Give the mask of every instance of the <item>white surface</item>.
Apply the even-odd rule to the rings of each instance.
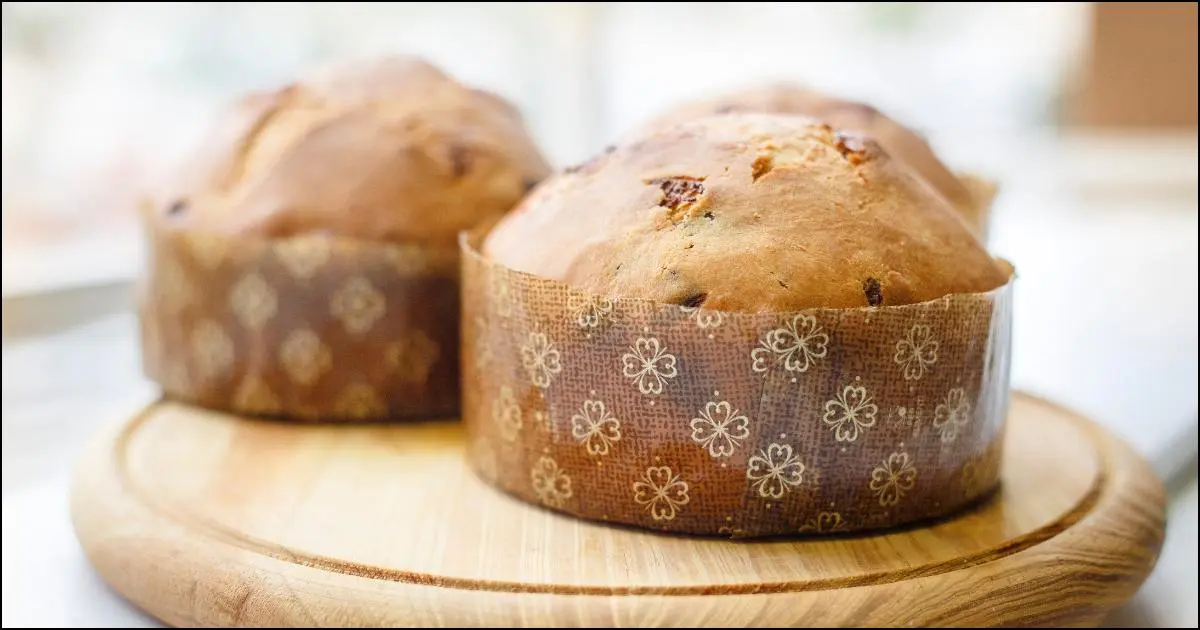
[[[1089,206],[1077,198],[1034,189],[1013,192],[1002,204],[992,233],[995,252],[1016,262],[1018,277],[1014,300],[1013,385],[1076,409],[1110,427],[1151,458],[1160,475],[1165,475],[1196,452],[1197,373],[1197,217],[1194,202],[1190,210],[1164,202],[1157,205],[1140,200]],[[1027,209],[1056,204],[1055,210],[1038,213]]]
[[[76,542],[67,513],[68,485],[66,477],[61,475],[11,494],[5,493],[3,504],[3,601],[1,606],[3,627],[162,627],[159,623],[114,594],[91,568]]]
[[[144,252],[141,229],[137,223],[131,221],[105,230],[85,233],[50,245],[44,244],[26,245],[18,243],[6,244],[3,253],[2,288],[4,298],[80,286],[85,286],[134,278],[142,265]]]

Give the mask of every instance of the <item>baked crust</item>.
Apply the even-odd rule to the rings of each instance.
[[[721,310],[763,312],[910,304],[952,294],[990,291],[1004,284],[1010,275],[991,257],[948,203],[865,135],[835,130],[825,123],[796,116],[729,113],[663,126],[634,142],[610,149],[590,161],[550,178],[496,226],[484,243],[484,255],[510,268],[565,282],[582,290],[609,296],[628,296]]]
[[[861,133],[875,138],[881,147],[895,159],[910,167],[953,205],[979,234],[984,232],[987,212],[995,187],[982,179],[955,174],[940,160],[923,137],[870,105],[836,97],[794,84],[777,83],[760,86],[683,104],[667,112],[650,123],[651,128],[669,125],[703,116],[728,113],[765,113],[803,115],[821,120],[836,128]]]
[[[514,206],[530,187],[549,173],[549,168],[526,131],[517,110],[498,96],[464,86],[418,58],[397,56],[369,62],[329,66],[277,91],[251,94],[230,107],[177,173],[150,201],[149,213],[170,229],[276,238],[315,232],[366,240],[452,246],[459,230],[493,222]]]

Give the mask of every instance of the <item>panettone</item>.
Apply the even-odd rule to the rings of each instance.
[[[464,237],[463,414],[470,441],[469,458],[481,478],[519,498],[580,517],[672,532],[740,537],[839,532],[890,527],[950,513],[996,488],[1008,394],[1012,267],[992,259],[946,200],[866,137],[795,115],[726,114],[668,125],[547,180],[487,235]]]
[[[141,302],[144,365],[169,396],[200,405],[239,412],[318,420],[362,420],[453,414],[458,410],[459,260],[456,236],[463,229],[491,226],[549,171],[515,109],[497,96],[464,86],[419,58],[393,57],[372,62],[332,65],[280,90],[249,95],[234,105],[168,181],[143,206],[149,240],[149,271]]]
[[[871,136],[895,159],[905,164],[932,186],[953,205],[979,235],[986,236],[988,210],[997,189],[993,183],[973,175],[954,173],[941,161],[923,137],[870,105],[837,97],[791,83],[774,83],[681,104],[652,121],[648,127],[668,125],[693,118],[723,113],[770,113],[808,116],[824,121],[834,127]]]
[[[374,62],[331,65],[301,81],[275,91],[249,95],[232,107],[152,202],[163,226],[169,229],[271,238],[318,233],[375,241],[452,246],[459,230],[493,222],[510,209],[549,169],[512,106],[492,94],[464,86],[421,59],[391,56]]]
[[[945,201],[880,150],[873,140],[798,116],[730,115],[694,119],[659,130],[548,180],[495,228],[484,244],[484,254],[510,268],[558,280],[596,294],[647,298],[662,302],[712,309],[755,312],[801,310],[806,308],[902,305],[956,293],[988,291],[1006,283],[1007,277]]]

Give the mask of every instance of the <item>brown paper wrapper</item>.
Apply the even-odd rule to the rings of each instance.
[[[366,243],[319,234],[269,240],[148,228],[148,232],[149,271],[140,303],[144,371],[172,397],[211,408],[242,413],[314,420],[370,420],[455,414],[458,409],[459,249]]]
[[[763,314],[719,312],[635,299],[590,295],[558,282],[507,269],[477,254],[478,237],[463,235],[463,413],[469,436],[469,458],[481,478],[522,499],[576,516],[672,532],[740,537],[839,532],[890,527],[949,513],[995,488],[1008,400],[1012,283],[987,293],[956,295],[915,305]]]

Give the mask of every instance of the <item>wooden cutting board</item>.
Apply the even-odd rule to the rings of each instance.
[[[1002,490],[984,504],[951,520],[884,534],[808,540],[746,542],[674,537],[578,521],[518,502],[480,483],[463,464],[463,430],[449,420],[402,426],[317,426],[250,420],[161,401],[103,435],[85,453],[74,478],[72,509],[76,532],[93,565],[117,591],[156,617],[174,625],[316,626],[739,626],[1091,625],[1132,595],[1155,563],[1164,532],[1164,491],[1145,461],[1089,421],[1044,401],[1017,393],[1011,411]]]

